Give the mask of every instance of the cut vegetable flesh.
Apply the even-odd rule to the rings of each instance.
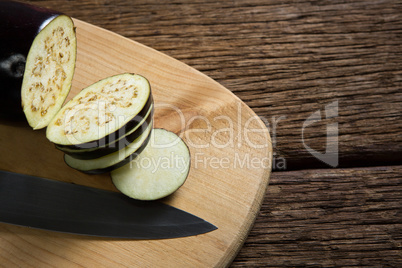
[[[126,134],[127,126],[133,119],[139,113],[152,101],[151,89],[148,80],[139,75],[131,74],[121,74],[104,79],[84,89],[66,104],[57,114],[50,123],[47,129],[47,138],[52,142],[59,145],[72,145],[79,148],[79,145],[102,139],[112,133],[120,133],[117,135],[113,135],[115,140]],[[139,123],[135,120],[134,125]],[[123,128],[125,131],[118,131]]]
[[[75,66],[76,48],[76,39],[72,19],[56,11],[16,1],[0,1],[0,82],[2,95],[0,99],[0,114],[1,118],[7,119],[28,121],[33,128],[43,128],[59,108],[68,92]],[[65,34],[60,35],[59,26]],[[62,61],[60,55],[64,56]],[[24,100],[21,98],[25,94]],[[65,45],[68,40],[67,48]]]
[[[60,15],[54,19],[41,30],[34,40],[31,47],[27,58],[21,91],[21,101],[25,115],[30,126],[35,129],[38,129],[46,127],[61,107],[69,93],[74,72],[76,57],[76,40],[73,22],[68,16]]]
[[[96,148],[76,150],[67,148],[60,147],[56,145],[56,147],[70,156],[74,157],[72,158],[87,160],[101,157],[115,152],[125,147],[136,140],[137,138],[145,132],[148,126],[152,123],[153,115],[153,106],[151,106],[147,114],[145,119],[144,117],[141,122],[124,136],[104,146]]]
[[[122,166],[129,162],[137,156],[146,146],[151,136],[153,126],[152,121],[146,129],[143,134],[136,139],[136,140],[124,148],[118,151],[108,155],[99,158],[87,160],[77,159],[69,155],[65,154],[64,159],[67,164],[68,165],[73,168],[87,173],[102,173],[110,171]]]
[[[73,152],[72,153],[78,152],[77,153],[93,151],[97,150],[101,148],[109,147],[113,147],[119,140],[130,135],[132,136],[133,132],[146,120],[152,119],[153,113],[153,99],[151,94],[146,103],[140,112],[136,115],[126,124],[122,127],[116,131],[109,134],[97,140],[91,141],[86,143],[71,145],[64,145],[56,144],[56,148],[57,148],[67,153]],[[137,132],[137,137],[141,134]],[[151,118],[148,117],[151,113]]]
[[[154,129],[151,135],[151,140],[139,156],[127,164],[111,172],[113,182],[117,189],[126,195],[132,198],[142,200],[154,200],[162,198],[175,192],[185,181],[188,175],[190,167],[190,153],[188,148],[184,142],[175,134],[163,129]]]

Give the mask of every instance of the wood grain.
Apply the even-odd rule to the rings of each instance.
[[[260,214],[248,240],[232,266],[271,266],[316,267],[347,266],[377,266],[400,267],[400,236],[395,235],[395,230],[400,231],[401,214],[390,215],[385,211],[362,211],[360,205],[372,205],[361,193],[354,197],[351,191],[362,189],[379,194],[386,187],[399,189],[394,185],[387,186],[387,179],[401,178],[401,169],[393,167],[401,163],[402,51],[402,2],[393,0],[322,0],[269,0],[221,1],[199,0],[192,1],[176,0],[151,2],[142,0],[133,2],[121,0],[70,0],[35,0],[30,2],[62,11],[72,16],[113,31],[170,55],[205,73],[233,92],[255,111],[269,125],[277,160],[285,159],[286,165],[274,166],[272,185],[282,189],[269,188]],[[325,152],[326,124],[339,123],[339,167],[351,167],[343,169],[308,169],[320,167],[329,168],[306,150],[305,145],[320,152]],[[322,121],[307,129],[302,137],[302,127],[307,118],[317,110],[321,110]],[[334,101],[339,102],[338,117],[325,120],[325,106]],[[345,214],[341,211],[348,213],[355,222],[347,226],[341,221]],[[338,173],[344,183],[334,184],[325,180],[327,174],[336,181]],[[381,198],[375,201],[378,207],[388,206],[390,200]],[[290,219],[292,215],[306,233],[306,239]],[[300,206],[305,206],[305,215],[296,214]],[[392,206],[401,202],[401,197],[397,195]],[[375,224],[369,225],[372,215],[376,220]],[[364,184],[374,179],[381,183]],[[287,198],[292,199],[287,205],[282,204]],[[341,250],[329,248],[332,243]],[[286,188],[282,187],[281,181],[286,181]],[[296,171],[282,173],[283,169]],[[316,224],[322,217],[327,220]],[[318,186],[313,192],[312,185]],[[345,198],[342,192],[349,193]],[[359,188],[348,188],[354,185]]]
[[[402,166],[390,167],[354,168],[330,170],[310,170],[273,173],[259,216],[244,246],[233,263],[232,267],[260,267],[266,265],[270,267],[296,267],[300,265],[316,267],[343,267],[347,266],[368,267],[400,267],[402,263],[402,180],[401,176]]]
[[[156,3],[137,1],[133,4],[126,1],[87,1],[35,1],[36,3],[61,10],[67,13],[125,36],[170,55],[205,73],[232,91],[256,112],[269,125],[278,157],[286,158],[286,170],[314,167],[330,167],[318,160],[306,150],[306,145],[324,154],[326,147],[326,125],[337,121],[339,130],[339,167],[383,165],[389,163],[396,164],[402,162],[402,123],[400,119],[402,115],[402,69],[402,5],[400,1],[305,1],[196,1],[160,1]],[[310,115],[333,101],[339,101],[339,115],[335,118],[319,122],[306,129],[303,136],[303,124]],[[283,170],[280,165],[276,170]]]
[[[254,112],[229,91],[215,81],[185,64],[157,51],[111,32],[75,19],[77,38],[77,62],[69,100],[85,87],[103,78],[120,73],[129,72],[142,74],[150,81],[155,106],[154,127],[173,131],[182,137],[191,151],[191,166],[188,178],[182,187],[172,195],[164,199],[166,203],[194,214],[216,225],[218,229],[202,235],[174,239],[144,240],[105,239],[37,230],[0,223],[0,257],[2,266],[28,266],[32,267],[81,265],[90,266],[106,266],[125,265],[129,267],[178,267],[184,264],[197,267],[207,266],[224,266],[230,264],[243,243],[258,213],[267,186],[271,168],[272,149],[269,133],[264,124]],[[63,161],[62,154],[46,139],[44,130],[36,131],[24,126],[2,122],[0,126],[0,169],[116,191],[108,175],[87,175],[71,169]]]

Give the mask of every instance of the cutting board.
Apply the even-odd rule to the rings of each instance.
[[[267,187],[271,169],[272,149],[269,133],[265,125],[253,111],[227,89],[212,79],[183,63],[155,50],[106,30],[76,19],[78,49],[76,69],[69,99],[85,87],[105,77],[120,73],[128,72],[140,74],[148,78],[151,84],[155,102],[155,127],[168,129],[180,135],[190,148],[192,165],[188,179],[179,190],[161,201],[196,215],[216,225],[218,229],[208,233],[190,237],[159,240],[129,240],[102,238],[59,233],[0,223],[0,265],[7,267],[21,266],[44,267],[48,266],[67,267],[75,266],[106,267],[126,266],[131,267],[218,267],[229,265],[241,247],[257,215]],[[44,130],[34,131],[25,125],[0,121],[0,169],[116,191],[109,174],[95,175],[86,175],[70,168],[63,162],[63,154],[47,141]]]

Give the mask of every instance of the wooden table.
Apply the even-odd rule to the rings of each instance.
[[[275,150],[273,172],[260,213],[244,245],[232,263],[232,267],[249,266],[301,266],[322,267],[341,266],[402,267],[402,40],[402,2],[369,0],[347,1],[277,1],[273,0],[221,1],[167,1],[45,0],[29,2],[61,11],[71,16],[110,30],[144,44],[182,61],[208,75],[236,94],[262,118],[269,128]]]

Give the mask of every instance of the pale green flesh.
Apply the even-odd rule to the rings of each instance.
[[[190,167],[190,153],[188,148],[184,142],[174,133],[161,129],[154,129],[151,135],[151,139],[144,151],[132,161],[124,166],[111,172],[113,182],[117,189],[126,195],[132,198],[142,200],[154,200],[162,198],[175,192],[185,181],[188,175]],[[167,146],[160,146],[164,144]]]
[[[47,128],[46,136],[51,142],[61,145],[76,145],[98,140],[118,130],[139,113],[149,99],[151,92],[150,86],[148,80],[140,75],[130,74],[126,73],[106,78],[84,89],[66,104],[57,114],[49,124]]]
[[[117,143],[122,139],[126,137],[131,134],[144,124],[145,121],[147,120],[151,113],[153,108],[153,104],[152,103],[147,113],[143,119],[138,123],[138,125],[128,132],[126,134],[115,141],[113,141],[113,143]],[[93,148],[89,149],[78,149],[62,148],[62,151],[68,153],[77,153],[90,152],[98,150],[100,148],[108,147],[110,144],[111,143],[104,145],[103,145],[100,147]]]
[[[54,19],[40,31],[34,40],[28,54],[24,74],[21,91],[21,101],[25,115],[30,126],[35,129],[45,128],[60,109],[66,98],[70,90],[75,67],[76,55],[76,40],[74,26],[72,20],[68,16],[60,15]]]

